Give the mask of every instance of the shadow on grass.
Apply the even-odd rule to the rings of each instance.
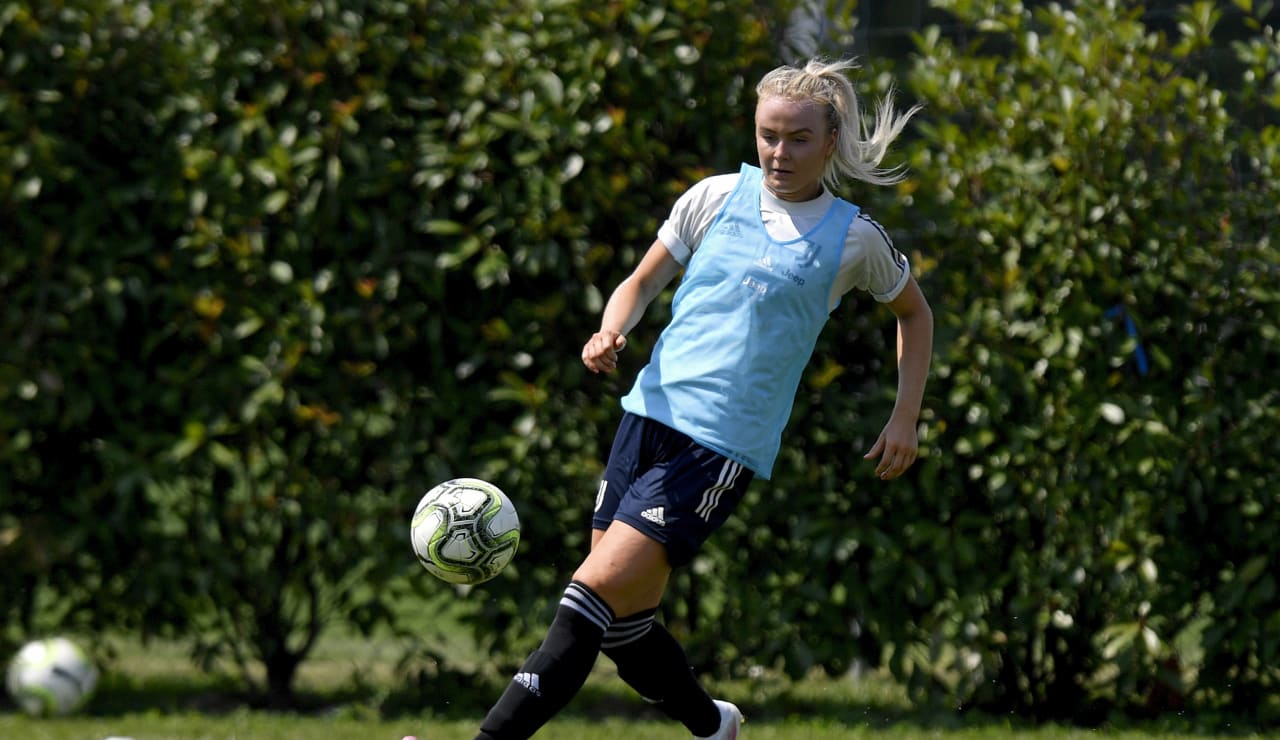
[[[1038,729],[1036,722],[1016,715],[997,715],[970,709],[912,705],[899,685],[886,677],[874,675],[860,679],[829,679],[795,682],[776,680],[721,682],[708,687],[714,696],[736,702],[753,725],[805,722],[827,727],[876,732],[895,727],[934,733],[963,732],[980,736],[1005,737]],[[473,676],[444,674],[417,687],[405,687],[388,696],[381,708],[382,717],[428,716],[448,720],[479,720],[506,687],[506,682],[479,680]],[[1183,714],[1147,719],[1119,716],[1090,718],[1090,722],[1065,727],[1107,733],[1121,729],[1155,736],[1174,735],[1189,737],[1237,737],[1266,735],[1255,720],[1230,715],[1213,713],[1203,715]],[[643,701],[610,670],[599,668],[560,716],[589,720],[623,719],[669,721],[659,710]]]
[[[941,733],[962,732],[983,734],[985,728],[998,738],[1036,729],[1037,724],[1016,716],[997,716],[976,711],[913,706],[890,679],[875,676],[858,680],[836,679],[797,682],[775,681],[738,681],[713,684],[712,694],[738,703],[753,725],[799,722],[874,732],[894,727]],[[499,677],[448,669],[421,671],[393,688],[353,678],[344,688],[298,693],[292,714],[380,719],[429,718],[439,720],[478,721],[507,686]],[[187,674],[140,679],[106,677],[85,712],[91,716],[114,717],[138,713],[219,715],[263,709],[263,701],[243,691],[243,685],[231,677]],[[662,713],[639,698],[608,669],[598,670],[562,714],[591,721],[612,718],[664,721]],[[1147,720],[1113,717],[1086,729],[1108,732],[1118,730],[1191,737],[1225,737],[1266,735],[1255,720],[1213,713],[1202,715],[1178,715]]]

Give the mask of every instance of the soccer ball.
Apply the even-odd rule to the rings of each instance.
[[[97,684],[98,671],[91,659],[74,643],[62,636],[31,641],[21,648],[9,665],[7,676],[8,691],[20,708],[29,715],[40,717],[67,715],[81,708],[90,698]]]
[[[412,518],[410,532],[412,545],[420,563],[432,574],[448,583],[473,585],[489,580],[500,573],[513,558],[520,540],[520,523],[516,509],[510,500],[497,486],[482,480],[471,478],[458,478],[439,484],[422,497]]]

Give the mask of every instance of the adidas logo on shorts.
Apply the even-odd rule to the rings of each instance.
[[[659,506],[641,512],[642,517],[660,526],[665,526],[664,513],[664,507]]]

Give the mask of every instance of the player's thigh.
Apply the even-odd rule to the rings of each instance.
[[[597,530],[592,549],[583,563],[574,574],[574,579],[587,585],[609,604],[617,615],[624,616],[655,607],[660,603],[671,572],[665,546],[625,522],[615,520],[606,531]]]

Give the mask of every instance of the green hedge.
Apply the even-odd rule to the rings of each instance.
[[[68,3],[0,2],[0,218],[7,226],[0,255],[0,574],[5,642],[54,625],[91,632],[122,629],[191,639],[197,660],[267,666],[263,694],[288,704],[295,671],[327,627],[401,628],[396,604],[462,598],[480,643],[507,666],[537,640],[563,583],[585,551],[592,495],[625,389],[667,312],[662,300],[636,332],[618,377],[591,377],[576,359],[608,293],[634,264],[677,195],[698,178],[751,159],[752,84],[775,63],[785,12],[743,0],[506,3],[500,0],[176,2],[157,7],[82,0]],[[1162,36],[1143,26],[1139,9],[940,2],[966,33],[923,33],[911,60],[871,60],[859,86],[871,98],[898,81],[903,99],[928,105],[899,152],[913,174],[901,187],[846,192],[885,223],[911,257],[938,319],[937,359],[923,423],[925,455],[909,479],[884,485],[861,459],[887,417],[894,380],[892,317],[863,297],[838,311],[804,382],[775,480],[753,486],[739,516],[674,583],[664,615],[704,671],[843,672],[856,661],[887,665],[924,699],[1084,719],[1111,705],[1155,711],[1190,702],[1272,712],[1276,673],[1275,515],[1277,259],[1269,241],[1277,198],[1277,38],[1260,27],[1236,44],[1238,79],[1211,83],[1195,69],[1220,38],[1211,3],[1191,6],[1178,35]],[[407,515],[425,488],[455,474],[492,478],[517,499],[526,531],[520,557],[497,581],[462,596],[423,576],[407,549]]]
[[[1272,241],[1279,198],[1280,132],[1277,128],[1279,44],[1270,28],[1235,44],[1241,71],[1234,87],[1218,90],[1203,73],[1221,12],[1210,2],[1183,8],[1177,37],[1144,28],[1140,9],[1099,4],[1029,10],[1006,2],[952,2],[945,5],[976,32],[961,45],[924,33],[908,82],[930,111],[910,155],[915,175],[902,217],[914,219],[921,250],[938,264],[925,278],[941,310],[929,457],[916,475],[919,486],[890,520],[905,559],[937,564],[899,577],[925,598],[907,623],[884,620],[898,644],[891,661],[901,674],[943,683],[960,701],[1042,715],[1093,716],[1103,701],[1155,712],[1180,707],[1195,698],[1274,718],[1280,607],[1275,590],[1277,503],[1277,332],[1280,327],[1279,257]]]
[[[586,524],[605,439],[616,418],[616,382],[591,382],[576,359],[607,291],[632,265],[676,192],[707,171],[706,152],[741,150],[746,80],[765,68],[771,39],[745,3],[514,4],[505,2],[178,2],[155,8],[102,1],[65,4],[6,3],[0,19],[4,53],[0,199],[13,241],[0,258],[6,303],[0,357],[5,402],[0,424],[3,552],[8,640],[51,623],[87,630],[123,628],[192,638],[201,663],[265,664],[271,700],[288,703],[294,672],[325,627],[339,620],[365,630],[390,621],[406,575],[425,601],[448,590],[423,578],[406,545],[408,514],[425,488],[452,475],[481,475],[499,482],[521,501],[530,553],[511,569],[493,601],[476,601],[484,635],[527,634],[544,619],[535,608],[585,551]]]

